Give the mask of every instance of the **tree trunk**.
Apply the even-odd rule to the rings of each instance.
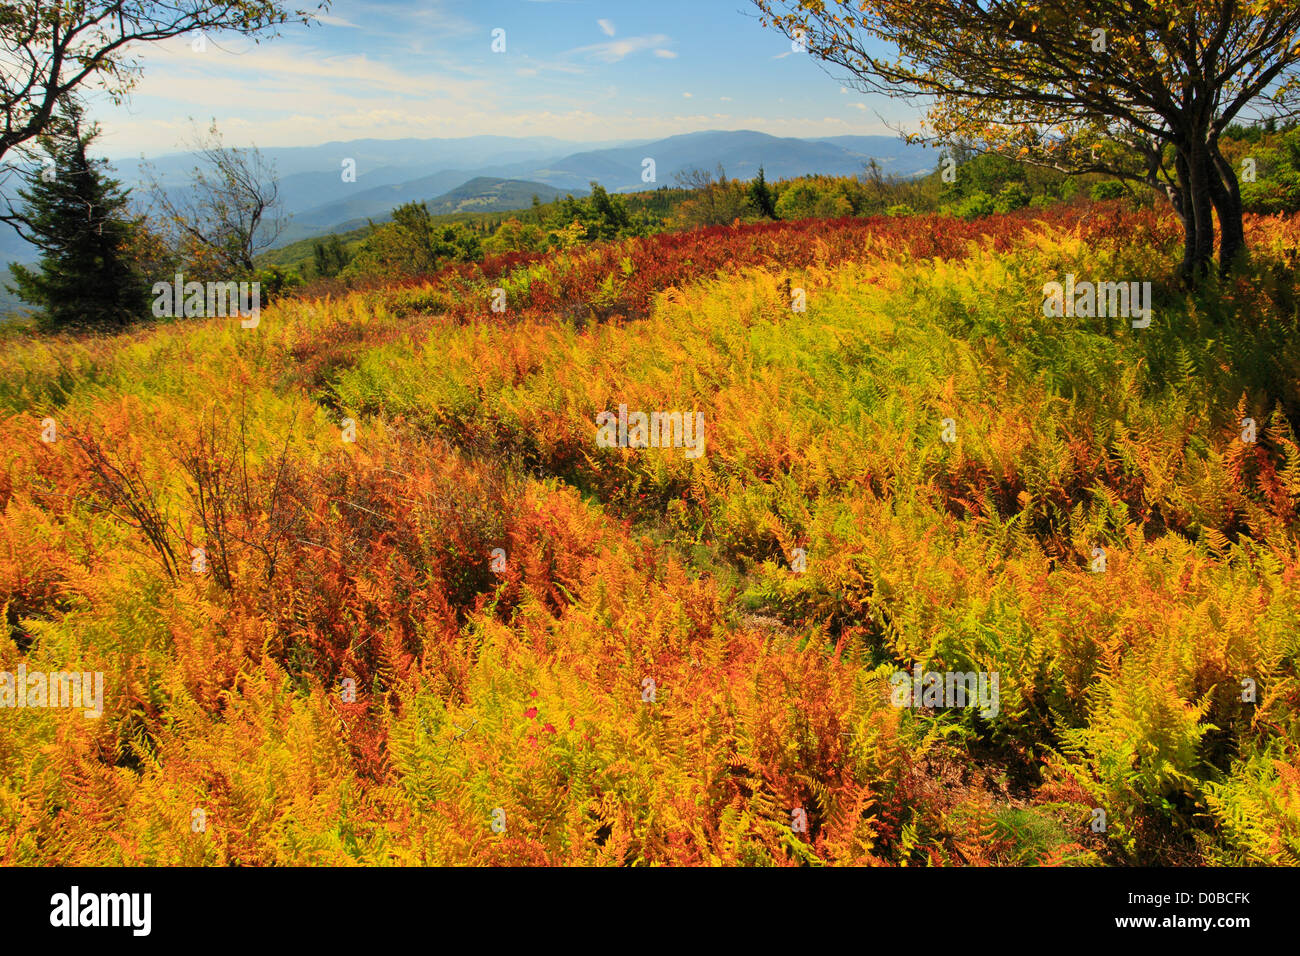
[[[1181,271],[1184,281],[1190,283],[1195,272],[1197,240],[1197,223],[1189,202],[1190,190],[1190,178],[1188,162],[1184,150],[1180,147],[1175,150],[1175,169],[1179,187],[1170,190],[1170,199],[1182,223],[1184,230],[1184,251]]]
[[[1221,155],[1216,138],[1208,144],[1213,163],[1211,181],[1211,197],[1219,218],[1220,230],[1219,270],[1221,275],[1227,275],[1240,258],[1244,258],[1247,248],[1244,232],[1242,203],[1238,181],[1233,166]]]
[[[1204,137],[1195,135],[1190,137],[1186,145],[1187,154],[1186,158],[1188,182],[1185,203],[1195,224],[1195,234],[1185,252],[1183,267],[1185,281],[1194,286],[1208,273],[1213,262],[1215,231],[1213,216],[1212,181],[1218,178],[1212,162],[1209,148]]]

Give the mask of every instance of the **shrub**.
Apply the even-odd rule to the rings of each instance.
[[[1023,208],[1029,204],[1030,198],[1026,189],[1018,183],[1009,183],[999,192],[994,201],[994,211],[1001,213],[1011,212]]]
[[[275,265],[259,270],[253,278],[260,283],[260,295],[263,303],[270,303],[303,284],[302,278],[296,271]]]
[[[992,215],[996,210],[994,201],[988,194],[981,191],[977,191],[967,196],[954,206],[954,215],[969,221]]]
[[[1096,201],[1101,201],[1117,199],[1126,195],[1128,191],[1124,183],[1118,180],[1107,180],[1093,184],[1090,190],[1090,197]]]

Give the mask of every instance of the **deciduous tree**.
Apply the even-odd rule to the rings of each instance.
[[[1291,0],[756,0],[765,22],[800,40],[809,53],[848,73],[844,80],[860,89],[922,97],[929,102],[926,133],[945,142],[961,137],[1026,160],[1074,173],[1097,172],[1143,182],[1166,193],[1185,226],[1184,275],[1192,281],[1213,262],[1216,211],[1222,228],[1218,262],[1225,271],[1245,249],[1238,175],[1219,150],[1219,138],[1230,124],[1251,113],[1290,116],[1300,109],[1300,5]]]
[[[133,55],[138,45],[193,33],[233,32],[258,40],[291,19],[309,22],[312,12],[265,0],[247,0],[147,2],[143,0],[55,0],[0,3],[0,156],[38,136],[50,123],[61,100],[88,87],[100,87],[117,101],[127,94],[139,77],[140,65]],[[314,12],[326,11],[330,0],[323,0]]]
[[[201,164],[193,170],[190,183],[182,189],[168,189],[150,166],[147,175],[164,225],[171,233],[181,257],[191,272],[226,279],[254,272],[256,253],[272,246],[285,225],[275,169],[256,148],[225,147],[215,123],[193,144]]]

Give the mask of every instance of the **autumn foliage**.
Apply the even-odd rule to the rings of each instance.
[[[103,671],[107,694],[101,719],[59,709],[0,709],[0,859],[9,864],[995,864],[1300,862],[1300,617],[1298,367],[1285,347],[1296,335],[1300,221],[1251,218],[1252,272],[1188,295],[1175,291],[1176,220],[1117,205],[964,221],[927,217],[727,226],[450,268],[424,283],[268,307],[255,330],[223,319],[107,337],[17,343],[0,358],[0,597],[6,624],[0,669]],[[1158,318],[1144,331],[1108,318],[1044,319],[1040,288],[1065,273],[1155,281]],[[618,406],[703,411],[707,450],[597,448],[595,415]],[[893,707],[888,676],[915,667],[1000,673],[999,713]],[[956,421],[956,442],[940,440],[942,419]],[[1258,423],[1256,442],[1241,440],[1244,417]],[[1094,807],[1106,810],[1106,832],[1090,828]]]

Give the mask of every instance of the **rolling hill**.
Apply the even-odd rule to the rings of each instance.
[[[752,130],[691,132],[657,140],[583,144],[546,137],[481,136],[449,139],[355,140],[304,147],[267,148],[261,153],[279,174],[280,195],[289,221],[276,243],[282,245],[363,226],[369,220],[384,221],[395,207],[411,201],[429,201],[431,212],[498,211],[528,207],[535,192],[545,201],[565,193],[584,194],[594,180],[614,192],[635,191],[675,182],[677,175],[693,169],[715,170],[720,164],[731,178],[749,179],[762,167],[769,180],[812,174],[858,175],[873,157],[890,176],[911,177],[934,167],[935,153],[890,136],[842,136],[823,139],[780,137]],[[195,161],[192,153],[177,153],[149,160],[164,184],[184,184]],[[0,261],[32,261],[32,250],[9,227],[0,227]],[[143,192],[144,160],[117,158],[113,172],[127,187]],[[345,159],[355,160],[356,181],[344,181],[340,170]],[[654,184],[642,179],[646,158],[654,159]]]
[[[269,303],[251,327],[232,317],[167,321],[113,335],[12,338],[0,352],[0,412],[10,424],[0,451],[0,601],[6,609],[0,668],[37,682],[40,704],[5,714],[4,866],[887,865],[1295,865],[1300,862],[1300,805],[1295,801],[1300,600],[1297,354],[1293,348],[1297,217],[1248,217],[1253,260],[1241,286],[1194,295],[1176,287],[1180,227],[1171,213],[1111,203],[1083,217],[1067,206],[969,221],[930,216],[769,222],[662,234],[550,253],[542,260],[451,268],[421,283]],[[1069,271],[1150,276],[1161,294],[1150,329],[1091,314],[1043,321],[1042,279]],[[44,692],[78,673],[102,679],[84,715]],[[490,311],[490,291],[510,288],[508,317]],[[1240,436],[1244,415],[1259,420],[1259,442]],[[807,291],[806,310],[791,308],[791,285]]]
[[[564,192],[585,193],[594,180],[614,192],[635,191],[675,182],[677,176],[693,169],[715,170],[720,164],[732,178],[750,179],[763,167],[769,180],[812,174],[859,175],[874,157],[889,176],[910,177],[931,169],[936,161],[932,152],[890,136],[848,136],[825,140],[806,140],[744,130],[696,132],[657,140],[575,152],[544,161],[528,160],[476,168],[458,167],[408,181],[390,183],[356,192],[346,198],[298,211],[283,238],[288,241],[349,229],[369,218],[381,218],[401,203],[420,200],[481,178],[526,180]],[[654,182],[642,179],[645,159],[654,159]],[[532,200],[529,193],[520,206],[499,208],[522,208]],[[360,173],[354,188],[364,183]]]
[[[527,208],[535,195],[544,203],[561,197],[563,193],[559,190],[541,183],[518,180],[487,177],[478,177],[426,203],[430,213],[436,215],[464,212],[494,212]]]

